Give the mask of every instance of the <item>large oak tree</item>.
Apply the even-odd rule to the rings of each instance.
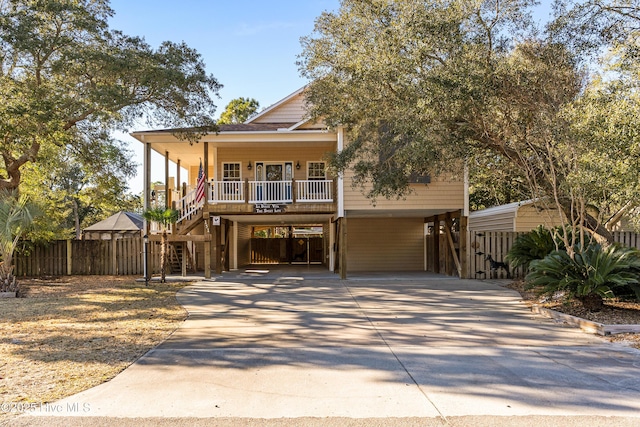
[[[40,161],[43,147],[49,152],[59,149],[56,155],[60,158],[71,152],[76,160],[88,165],[101,153],[110,153],[114,146],[111,130],[124,129],[141,118],[151,120],[157,125],[175,128],[213,129],[215,106],[212,99],[220,87],[216,79],[207,73],[200,55],[183,43],[164,42],[155,50],[141,38],[129,36],[109,28],[108,19],[113,13],[107,0],[7,0],[0,3],[0,189],[14,190],[19,188],[25,164]],[[108,165],[101,161],[95,163],[105,166],[104,171],[108,173]]]
[[[630,173],[640,160],[637,84],[632,68],[638,52],[638,0],[594,0],[575,3],[556,1],[556,18],[544,29],[535,28],[530,17],[535,2],[528,0],[457,0],[445,2],[434,0],[343,0],[339,12],[322,14],[317,20],[314,34],[302,39],[303,49],[299,63],[302,74],[312,80],[307,93],[311,116],[324,118],[330,126],[345,126],[351,143],[331,161],[335,169],[353,168],[356,182],[373,182],[369,196],[396,196],[406,193],[411,174],[445,171],[458,159],[500,157],[528,188],[530,196],[561,209],[570,225],[610,239],[602,213],[596,214],[592,206],[604,209],[605,201],[618,200],[609,207],[614,210],[640,202],[638,174]],[[595,66],[597,55],[617,50],[615,74]],[[614,109],[623,109],[619,115],[608,114]]]

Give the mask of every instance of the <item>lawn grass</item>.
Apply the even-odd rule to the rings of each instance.
[[[148,286],[132,277],[85,276],[22,281],[22,298],[0,300],[0,402],[5,410],[0,412],[0,421],[16,414],[16,409],[25,404],[45,404],[76,393],[111,379],[150,349],[165,340],[186,318],[186,312],[177,302],[175,295],[186,283],[152,284]]]

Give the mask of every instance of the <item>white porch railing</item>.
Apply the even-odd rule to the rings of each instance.
[[[255,204],[266,203],[293,203],[292,185],[292,181],[249,181],[249,203]]]
[[[295,182],[295,201],[294,197],[294,181],[249,181],[249,191],[248,204],[284,204],[296,202],[307,203],[313,202],[320,203],[328,203],[333,202],[333,180],[303,180]],[[247,199],[245,192],[245,183],[241,181],[214,181],[206,183],[206,198],[209,203],[244,203]],[[195,189],[187,193],[185,197],[176,201],[176,208],[179,212],[178,222],[191,217],[203,206],[204,200],[196,203],[196,193]]]
[[[296,202],[333,202],[333,180],[303,180],[301,181],[296,181]]]
[[[176,207],[179,212],[178,222],[191,217],[198,209],[204,205],[204,198],[200,202],[196,202],[196,190],[194,189],[189,191],[186,196],[181,199],[177,201]]]
[[[210,182],[208,189],[208,199],[210,203],[245,203],[244,186],[244,182],[240,181],[219,181],[217,182]]]

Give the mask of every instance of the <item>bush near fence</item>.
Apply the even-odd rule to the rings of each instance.
[[[469,278],[482,279],[503,279],[507,278],[506,271],[502,269],[491,270],[490,262],[486,259],[487,255],[491,256],[494,261],[503,262],[515,239],[519,236],[525,234],[524,232],[501,232],[469,231],[469,240],[470,243],[469,250],[470,257],[469,262]],[[613,232],[614,241],[628,247],[634,247],[640,249],[640,233],[632,232]],[[514,270],[510,270],[510,278],[524,278],[526,272],[521,268]]]

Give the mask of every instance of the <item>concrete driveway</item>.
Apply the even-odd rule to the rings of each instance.
[[[42,422],[52,426],[53,416],[80,417],[86,422],[117,418],[190,417],[222,420],[299,418],[309,425],[315,420],[372,419],[404,425],[497,425],[496,420],[517,420],[516,425],[555,423],[553,416],[566,416],[564,425],[591,425],[586,419],[600,425],[630,425],[640,423],[640,352],[533,315],[519,300],[519,294],[494,283],[421,274],[355,276],[344,282],[327,272],[255,271],[225,275],[189,286],[179,293],[179,300],[189,312],[189,319],[166,341],[109,382],[58,402],[55,411],[41,411]],[[38,419],[28,416],[17,421],[34,425]]]

